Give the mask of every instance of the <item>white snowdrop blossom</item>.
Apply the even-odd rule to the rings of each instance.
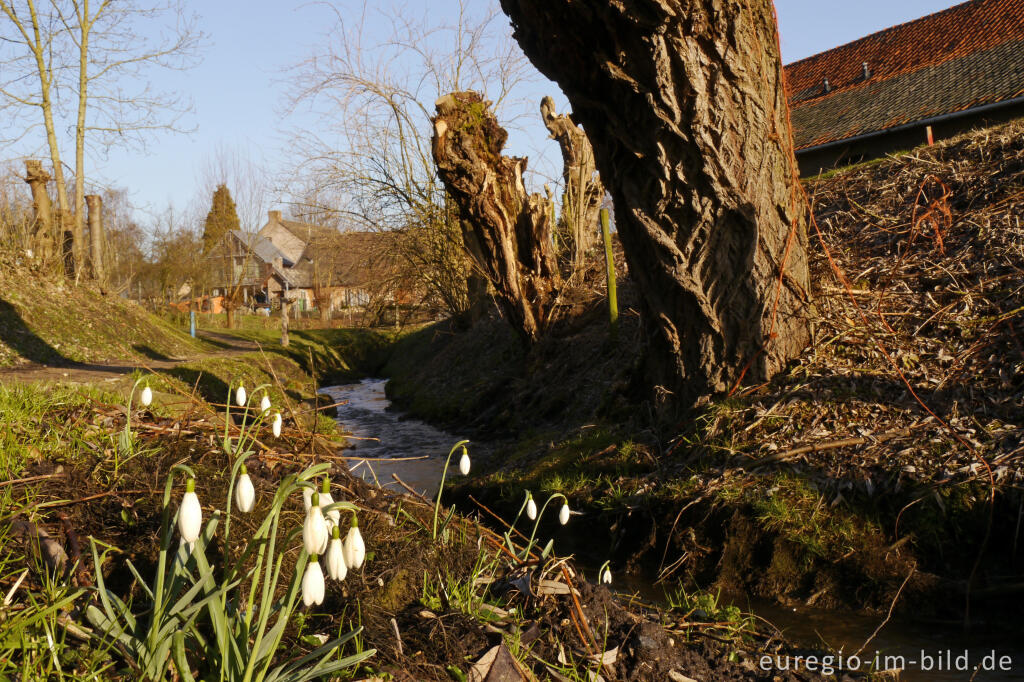
[[[201,530],[202,520],[202,513],[201,506],[195,491],[195,478],[189,478],[186,484],[186,491],[182,499],[178,517],[178,526],[181,537],[186,543],[194,543],[198,538]]]
[[[308,515],[311,505],[311,499],[314,492],[314,488],[309,486],[304,486],[302,489],[302,493],[304,505],[304,510]]]
[[[245,406],[247,397],[246,390],[243,385],[240,384],[236,391],[236,404],[241,407]]]
[[[310,555],[319,554],[326,548],[328,537],[328,531],[326,522],[319,504],[319,495],[315,492],[312,496],[311,505],[303,524],[302,536],[305,549]]]
[[[359,569],[363,563],[365,556],[365,546],[359,530],[357,518],[353,514],[351,527],[345,539],[344,543],[343,552],[346,565],[350,569]]]
[[[537,506],[531,495],[528,499],[526,507],[526,514],[530,520],[536,520],[537,516]]]
[[[344,580],[347,574],[347,568],[344,556],[343,543],[340,537],[340,530],[338,526],[332,527],[332,537],[329,543],[326,555],[326,561],[329,577],[334,580],[340,581]]]
[[[260,404],[260,408],[261,412],[267,412],[271,407],[271,403],[270,399],[268,395],[264,394],[261,400]]]
[[[322,510],[335,502],[329,490],[330,485],[329,478],[325,477],[322,484],[322,489],[320,495],[320,504]],[[325,512],[325,516],[329,522],[335,526],[340,525],[340,512],[337,508]]]
[[[310,558],[305,570],[302,581],[301,588],[303,604],[307,607],[322,604],[325,594],[325,584],[323,572],[318,560],[318,556],[314,553]]]
[[[563,504],[559,512],[559,521],[562,525],[566,525],[570,518],[570,509],[567,503],[563,503]]]
[[[605,567],[601,575],[601,584],[612,584],[612,575],[609,567]]]
[[[462,455],[459,461],[459,469],[461,474],[465,476],[469,474],[471,465],[470,457],[464,449]]]
[[[236,484],[235,493],[235,498],[236,504],[240,512],[247,513],[253,509],[255,501],[255,489],[250,477],[244,464],[241,467],[241,472]]]
[[[275,438],[280,437],[282,428],[282,418],[279,412],[274,415],[272,422],[272,432]]]
[[[140,397],[140,401],[143,407],[148,407],[152,402],[153,393],[150,387],[146,385],[141,392]]]

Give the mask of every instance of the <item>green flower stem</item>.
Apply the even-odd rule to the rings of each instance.
[[[551,501],[557,498],[561,498],[567,505],[567,499],[562,493],[554,493],[546,500],[538,513],[530,538],[523,554],[523,559],[528,558],[533,545],[537,530],[546,508]]]
[[[465,451],[465,444],[469,442],[468,440],[461,440],[454,445],[450,451],[447,458],[443,469],[442,478],[440,483],[434,510],[432,530],[432,539],[436,541],[437,535],[437,524],[442,495],[447,472],[452,456],[460,447]]]
[[[162,616],[164,605],[163,601],[167,554],[172,543],[170,503],[175,472],[183,472],[194,480],[195,474],[191,468],[183,464],[177,464],[172,467],[167,477],[162,503],[161,526],[161,548],[159,553],[156,580],[156,586],[154,591],[153,622],[157,623]],[[154,627],[146,634],[150,652],[156,649],[158,629]]]

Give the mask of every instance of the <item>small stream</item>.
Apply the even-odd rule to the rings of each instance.
[[[325,388],[321,390],[335,402],[348,401],[338,407],[338,422],[350,434],[347,456],[368,458],[349,461],[353,473],[392,489],[401,488],[391,476],[396,473],[407,485],[431,498],[437,491],[445,458],[458,437],[391,409],[384,388],[387,379],[371,378],[356,383]],[[900,680],[914,682],[1001,682],[1024,679],[1024,627],[1018,624],[965,635],[959,625],[892,622],[888,623],[861,653],[859,671],[865,672],[877,654],[884,669],[885,657],[902,657],[904,673]],[[783,631],[789,641],[807,648],[806,656],[816,655],[816,671],[822,671],[822,650],[834,652],[831,665],[840,674],[840,651],[844,662],[864,645],[883,619],[878,617],[805,608],[787,608],[764,600],[756,601],[740,597],[726,600],[770,622]],[[639,593],[644,599],[660,603],[665,599],[661,590],[640,578],[623,578],[617,588]],[[973,668],[979,665],[991,666],[974,674]],[[782,659],[780,667],[796,665]],[[596,574],[596,565],[583,569]]]
[[[401,412],[389,409],[390,403],[385,394],[386,379],[369,378],[356,383],[322,388],[321,392],[332,398],[332,402],[348,402],[337,407],[337,421],[349,436],[350,448],[345,451],[345,455],[367,459],[350,461],[350,471],[370,482],[377,481],[382,486],[391,489],[401,489],[391,474],[395,474],[407,485],[428,497],[436,496],[445,460],[451,448],[460,438],[416,419],[405,417]],[[449,468],[449,476],[458,471]]]

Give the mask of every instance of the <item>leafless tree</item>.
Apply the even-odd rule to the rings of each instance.
[[[148,71],[153,68],[186,68],[194,63],[202,37],[182,0],[143,5],[132,0],[0,0],[0,11],[7,20],[0,24],[0,45],[6,46],[0,57],[4,67],[0,87],[7,109],[36,109],[44,129],[55,181],[58,201],[57,232],[71,226],[75,270],[80,274],[86,261],[84,230],[85,213],[86,149],[91,141],[106,149],[113,145],[141,143],[155,130],[180,130],[179,121],[188,107],[177,94],[153,92]],[[56,124],[66,116],[75,133],[74,205],[69,200]]]

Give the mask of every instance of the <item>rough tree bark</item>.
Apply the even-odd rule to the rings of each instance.
[[[476,248],[466,246],[494,287],[500,305],[508,320],[527,342],[536,341],[546,324],[560,281],[553,245],[550,203],[540,194],[527,195],[521,178],[527,159],[500,155],[507,136],[481,96],[474,92],[458,92],[437,100],[432,149],[439,175],[460,211],[461,219],[471,224],[476,235]]]
[[[596,245],[599,229],[598,214],[604,194],[604,188],[597,173],[592,146],[585,132],[567,114],[557,115],[553,100],[549,97],[543,97],[539,108],[545,125],[560,147],[563,160],[563,179],[564,187],[561,219],[566,233],[570,241],[569,248],[572,271],[578,270],[584,262],[586,253]]]
[[[32,247],[36,256],[44,262],[48,262],[52,258],[55,242],[52,206],[47,191],[47,184],[51,178],[43,168],[40,160],[25,160],[26,173],[25,182],[29,184],[34,203],[35,223],[32,241]]]
[[[90,252],[91,272],[92,278],[102,283],[105,279],[104,266],[104,232],[102,214],[102,198],[98,195],[85,195],[84,200],[88,210],[88,222],[90,238]]]
[[[806,210],[797,183],[772,0],[619,0],[609,3],[588,3],[577,0],[500,0],[504,10],[512,19],[518,42],[536,66],[561,86],[593,145],[599,170],[615,201],[616,224],[634,280],[642,297],[650,341],[649,366],[656,396],[690,404],[700,396],[729,389],[743,374],[752,381],[770,377],[801,351],[811,338],[808,317],[810,301],[806,248]]]

